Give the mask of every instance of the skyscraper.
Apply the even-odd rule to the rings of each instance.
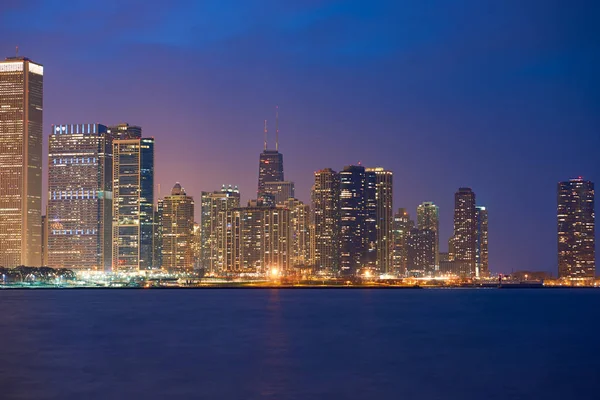
[[[467,265],[468,275],[474,276],[476,273],[475,266],[476,244],[476,210],[475,193],[469,188],[460,188],[455,194],[454,223],[454,234],[449,242],[449,255],[450,261],[455,261]]]
[[[428,229],[434,232],[435,236],[435,264],[436,268],[439,267],[439,208],[432,202],[424,202],[417,207],[417,221],[419,229]]]
[[[201,196],[201,265],[207,272],[215,274],[221,273],[226,270],[227,260],[233,256],[226,253],[233,248],[226,244],[232,240],[231,236],[233,232],[227,221],[227,212],[233,209],[240,207],[240,193],[237,187],[223,185],[221,191],[207,192],[202,192]]]
[[[289,199],[283,204],[289,209],[290,221],[289,223],[290,227],[290,266],[310,266],[312,261],[310,247],[311,243],[310,238],[310,206],[297,199]]]
[[[373,196],[367,194],[367,205],[369,209],[369,217],[375,216],[375,237],[376,259],[376,269],[382,273],[389,273],[392,269],[392,261],[393,235],[392,231],[393,215],[393,172],[379,167],[375,168],[366,168],[366,174],[374,179],[367,178],[367,182],[375,180],[375,193],[374,203],[372,200]],[[371,247],[370,242],[367,246]],[[375,206],[373,214],[373,205]]]
[[[176,272],[189,272],[193,271],[194,263],[193,251],[194,233],[194,202],[192,197],[187,195],[185,191],[178,182],[171,191],[171,195],[164,198],[163,203],[161,219],[162,231],[162,268]]]
[[[397,212],[394,216],[393,225],[393,269],[402,276],[407,271],[408,253],[407,240],[411,230],[414,226],[414,221],[412,221],[408,212],[405,208],[399,208]]]
[[[12,57],[0,62],[0,139],[0,266],[13,267],[20,265],[41,266],[41,218],[42,176],[43,66],[23,57]]]
[[[61,268],[103,271],[110,270],[112,261],[112,187],[113,173],[112,136],[104,125],[96,124],[69,124],[65,125],[53,125],[49,139],[48,202],[47,213],[48,228],[47,249],[48,267]]]
[[[278,115],[276,118],[276,139],[275,150],[268,149],[267,138],[267,123],[265,120],[264,137],[264,149],[259,158],[258,190],[259,199],[264,192],[266,182],[284,182],[283,156],[278,149],[278,138],[279,134],[278,119]]]
[[[558,183],[557,194],[558,199],[557,216],[558,244],[558,272],[559,278],[574,279],[589,279],[595,277],[595,237],[594,182],[584,180],[580,178]]]
[[[134,138],[114,140],[113,145],[113,253],[112,271],[135,271],[151,269],[153,265],[155,231],[154,202],[154,138]]]
[[[365,241],[366,225],[366,198],[365,194],[366,180],[365,168],[359,165],[357,166],[346,166],[339,174],[340,180],[340,269],[342,274],[347,275],[353,275],[364,266],[366,251]]]
[[[482,206],[477,206],[476,209],[476,277],[489,277],[488,254],[488,213],[486,208]]]
[[[294,182],[284,181],[278,182],[265,182],[263,188],[263,193],[271,195],[273,200],[274,204],[284,204],[287,200],[291,198],[295,198]]]
[[[313,255],[315,268],[319,271],[337,272],[339,268],[339,234],[340,210],[339,206],[340,188],[339,174],[329,168],[325,168],[314,173],[315,181],[312,191],[312,205],[314,237],[312,241],[314,244]]]

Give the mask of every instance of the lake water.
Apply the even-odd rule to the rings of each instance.
[[[40,290],[0,291],[0,399],[482,399],[600,399],[600,290],[522,289],[517,290],[447,289],[423,290],[328,289],[211,289],[207,290]]]

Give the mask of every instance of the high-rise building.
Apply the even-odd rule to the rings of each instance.
[[[476,277],[489,277],[488,254],[488,213],[486,208],[482,206],[477,206],[476,209]]]
[[[47,220],[46,215],[43,215],[42,218],[42,236],[41,234],[42,240],[42,260],[41,265],[44,266],[48,266],[48,256],[47,258],[48,252],[47,253],[48,245],[48,239]]]
[[[558,272],[559,278],[574,279],[590,279],[595,277],[595,236],[594,183],[580,178],[558,183],[557,194],[558,199],[557,216],[558,244]]]
[[[364,266],[366,251],[365,241],[367,212],[365,191],[366,185],[365,167],[352,165],[353,166],[346,166],[339,174],[340,180],[340,269],[342,274],[347,275],[353,275]]]
[[[290,266],[308,266],[312,265],[310,245],[311,247],[310,232],[310,206],[297,199],[289,199],[283,204],[289,209],[290,219],[290,233],[289,237],[290,243]]]
[[[450,261],[455,261],[468,265],[469,275],[474,277],[476,273],[475,267],[476,245],[476,208],[475,193],[469,188],[460,188],[455,194],[454,221],[454,233],[449,242],[449,255]]]
[[[171,196],[166,196],[163,200],[163,206],[161,218],[162,234],[162,268],[176,272],[189,272],[193,271],[194,263],[193,253],[194,211],[194,202],[192,197],[187,195],[185,191],[178,182],[176,183],[171,192]]]
[[[419,229],[429,229],[435,233],[435,264],[436,268],[439,267],[439,208],[432,202],[424,202],[417,207],[417,223]]]
[[[24,57],[12,57],[0,62],[0,241],[0,266],[13,267],[21,265],[41,266],[41,247],[42,149],[43,135],[42,131],[43,111],[43,66]]]
[[[108,127],[108,132],[113,138],[113,140],[138,139],[142,137],[142,128],[139,126],[130,125],[127,123],[122,123],[114,126]]]
[[[395,272],[403,276],[407,270],[408,260],[408,247],[407,240],[411,230],[414,228],[414,222],[405,208],[399,208],[397,213],[394,215],[393,226],[393,268]]]
[[[229,272],[250,272],[262,274],[267,274],[273,271],[285,274],[290,266],[290,229],[289,225],[290,217],[290,210],[284,206],[271,207],[253,206],[234,209],[227,212],[227,229],[232,233],[226,236],[227,255],[225,268]]]
[[[163,262],[162,255],[163,257],[163,224],[162,219],[164,208],[164,199],[158,199],[157,204],[154,215],[154,227],[155,225],[154,234],[153,257],[153,267],[156,269],[161,269]]]
[[[274,204],[284,204],[287,200],[291,198],[295,198],[294,182],[282,181],[280,182],[265,182],[263,188],[263,193],[270,195],[272,199]]]
[[[424,229],[412,228],[407,239],[407,246],[408,254],[407,269],[410,275],[421,276],[433,276],[435,273],[435,232],[430,229]]]
[[[367,219],[367,236],[369,239],[366,244],[368,252],[373,252],[373,247],[375,248],[375,268],[382,273],[389,273],[392,269],[392,256],[393,238],[392,234],[393,212],[393,173],[380,167],[375,168],[366,168],[366,180],[367,184],[366,193]],[[375,235],[372,234],[374,224],[370,221],[374,218]],[[367,255],[368,259],[373,260],[372,256]],[[375,185],[373,189],[372,185],[373,181]],[[373,239],[375,239],[374,246],[373,245]]]
[[[47,252],[48,266],[55,268],[65,268],[77,270],[109,271],[112,263],[112,227],[113,139],[106,126],[99,124],[68,124],[66,125],[53,125],[49,139],[48,202],[46,218],[48,223]]]
[[[268,149],[267,138],[267,123],[265,119],[264,138],[264,149],[259,158],[258,190],[258,197],[260,198],[265,191],[265,182],[284,182],[283,156],[278,149],[279,144],[278,141],[279,132],[278,121],[278,115],[276,118],[276,141],[275,150]]]
[[[202,267],[201,262],[201,225],[195,221],[193,231],[193,247],[194,269],[199,271]]]
[[[338,173],[329,168],[315,172],[315,181],[312,191],[312,216],[314,229],[313,250],[314,266],[319,271],[336,272],[339,270],[340,234],[340,210],[339,206],[340,194],[340,182]]]
[[[154,265],[155,218],[154,213],[154,138],[138,138],[113,140],[113,257],[112,268],[113,272],[122,271],[135,271],[151,269]]]
[[[214,274],[219,274],[226,271],[226,265],[233,263],[226,261],[233,256],[226,252],[232,248],[226,244],[232,240],[231,236],[233,232],[228,225],[227,216],[227,212],[240,207],[240,193],[237,187],[223,185],[221,191],[207,192],[202,192],[201,196],[201,266],[208,272]]]

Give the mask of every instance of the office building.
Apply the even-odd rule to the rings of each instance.
[[[297,199],[288,199],[283,205],[289,209],[289,221],[290,233],[289,237],[290,243],[290,264],[292,267],[305,266],[312,266],[311,254],[310,225],[311,212],[310,206]]]
[[[580,178],[558,183],[557,192],[557,200],[558,204],[557,212],[558,250],[558,278],[577,280],[594,279],[595,275],[595,195],[593,182]]]
[[[393,225],[393,173],[380,167],[374,168],[366,168],[366,202],[367,212],[366,225],[367,239],[366,246],[368,263],[373,264],[373,259],[375,259],[374,269],[382,273],[388,273],[392,271]]]
[[[15,267],[20,265],[33,266],[40,266],[42,258],[41,218],[42,178],[43,66],[23,57],[12,57],[0,62],[0,250],[0,265],[6,267]]]
[[[408,264],[408,237],[411,231],[414,227],[414,222],[405,208],[399,208],[397,212],[394,216],[393,225],[393,268],[394,272],[400,275],[404,275],[406,273]]]
[[[365,243],[366,223],[366,198],[365,194],[366,180],[365,168],[359,165],[353,166],[347,166],[339,173],[340,179],[340,266],[340,272],[344,275],[353,275],[363,268],[365,259],[366,249]]]
[[[419,229],[429,229],[435,233],[435,261],[436,269],[439,265],[439,208],[432,202],[424,202],[417,207],[417,223]]]
[[[219,274],[226,271],[226,265],[232,263],[232,261],[226,261],[233,256],[226,253],[233,248],[226,245],[233,240],[230,236],[234,232],[228,227],[227,216],[227,212],[240,207],[240,193],[237,187],[227,186],[223,185],[220,191],[206,192],[201,192],[201,266],[208,273],[215,274]]]
[[[450,261],[456,261],[461,263],[461,268],[464,269],[464,265],[468,265],[469,275],[476,276],[475,262],[476,248],[476,208],[475,193],[469,188],[460,188],[455,194],[454,221],[454,233],[449,242],[449,255]]]
[[[162,268],[172,272],[192,272],[194,267],[193,247],[194,243],[194,202],[192,197],[187,195],[185,191],[178,182],[176,183],[171,192],[171,196],[166,196],[163,200],[161,216],[162,238]]]
[[[336,272],[339,270],[340,234],[340,182],[338,173],[329,168],[325,168],[314,173],[315,181],[312,191],[312,211],[314,231],[313,248],[314,265],[317,271]]]
[[[271,201],[272,201],[272,205],[280,204],[284,204],[287,200],[291,198],[295,198],[294,182],[282,181],[280,182],[265,182],[263,186],[263,194],[268,194]]]
[[[489,277],[488,254],[488,213],[486,208],[482,206],[477,206],[476,209],[476,277]]]
[[[275,150],[268,149],[267,136],[267,121],[265,121],[264,134],[264,147],[263,151],[260,155],[259,160],[258,189],[258,198],[260,198],[265,191],[265,184],[268,182],[284,182],[283,156],[279,151],[279,144],[278,140],[279,138],[278,115],[277,113],[276,120],[276,133]]]
[[[66,268],[74,270],[109,271],[112,263],[112,227],[113,139],[106,126],[99,124],[68,124],[64,125],[53,125],[49,139],[48,199],[47,212],[47,256],[48,266],[54,268]]]
[[[112,268],[113,272],[132,272],[151,269],[154,265],[154,251],[155,229],[156,220],[154,214],[154,138],[137,138],[119,139],[113,141],[113,257]]]

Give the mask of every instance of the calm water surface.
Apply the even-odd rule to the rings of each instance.
[[[600,399],[600,290],[283,290],[213,290],[70,290],[0,291],[0,399],[437,399]]]

